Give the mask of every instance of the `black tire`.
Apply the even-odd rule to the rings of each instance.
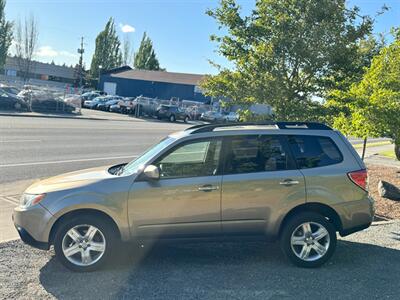
[[[171,122],[175,122],[176,120],[175,115],[170,115],[169,120]]]
[[[104,266],[112,256],[114,250],[119,243],[120,242],[115,231],[113,224],[110,224],[110,221],[100,216],[90,215],[78,215],[67,219],[58,226],[54,239],[54,248],[57,258],[64,266],[73,271],[78,272],[89,272],[97,270]],[[91,225],[97,228],[101,232],[105,239],[105,250],[99,260],[92,264],[85,266],[76,265],[65,257],[62,246],[64,237],[65,237],[68,231],[78,225]],[[75,254],[80,257],[80,253]]]
[[[280,240],[281,249],[291,262],[297,266],[307,268],[314,268],[322,265],[331,258],[335,250],[337,241],[335,226],[323,216],[319,214],[311,212],[303,212],[291,217],[286,223],[281,233]],[[316,242],[320,244],[319,242],[310,237],[307,246],[311,246],[310,257],[313,253],[316,258],[313,260],[306,260],[297,256],[295,250],[300,255],[303,246],[299,245],[292,246],[291,241],[292,235],[302,224],[310,222],[311,226],[315,228],[318,228],[317,224],[322,226],[326,229],[327,233],[326,237],[322,238],[320,241],[324,246],[328,245],[325,253],[320,257],[318,259],[318,253],[313,248]],[[329,239],[328,244],[326,244],[328,239]]]
[[[185,116],[184,121],[184,123],[188,123],[190,119],[189,116]]]

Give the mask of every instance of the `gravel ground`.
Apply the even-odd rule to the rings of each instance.
[[[400,201],[395,201],[383,198],[379,196],[378,189],[378,184],[379,180],[384,180],[393,184],[400,187],[400,168],[395,168],[387,167],[380,165],[376,165],[370,164],[368,165],[369,183],[369,191],[371,195],[376,201],[376,216],[391,219],[400,219]]]
[[[168,244],[139,249],[135,255],[129,255],[134,248],[127,246],[110,266],[104,270],[92,273],[72,273],[61,266],[56,260],[52,251],[46,252],[30,248],[17,241],[0,244],[0,298],[7,299],[158,299],[276,299],[280,298],[317,299],[371,299],[382,298],[397,299],[400,288],[400,221],[377,224],[366,230],[340,240],[334,258],[320,269],[302,269],[291,266],[281,254],[277,245],[260,242]]]

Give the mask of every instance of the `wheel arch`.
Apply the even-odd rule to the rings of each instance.
[[[119,239],[121,239],[121,232],[116,222],[106,213],[100,210],[91,208],[87,208],[89,209],[79,209],[67,212],[59,217],[53,224],[49,234],[49,245],[53,244],[56,232],[64,220],[77,216],[82,215],[88,215],[95,216],[101,218],[107,222],[112,226],[114,231],[116,232],[118,240]]]
[[[317,213],[323,216],[329,220],[334,226],[337,231],[341,232],[343,227],[342,226],[342,222],[337,212],[331,207],[325,204],[314,202],[310,203],[305,203],[295,207],[290,210],[285,216],[281,222],[279,228],[279,237],[284,227],[291,218],[295,215],[302,212],[312,212]]]

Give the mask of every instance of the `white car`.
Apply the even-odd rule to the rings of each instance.
[[[239,115],[235,112],[231,112],[225,115],[224,116],[224,121],[227,122],[238,122],[239,120]]]

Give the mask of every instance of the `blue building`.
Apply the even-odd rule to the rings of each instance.
[[[99,88],[112,95],[116,95],[128,97],[136,97],[141,95],[145,97],[164,99],[168,100],[172,98],[183,100],[188,100],[206,103],[210,102],[211,98],[204,95],[198,85],[205,75],[177,73],[162,71],[153,71],[132,69],[129,67],[122,67],[103,73],[100,77]]]

